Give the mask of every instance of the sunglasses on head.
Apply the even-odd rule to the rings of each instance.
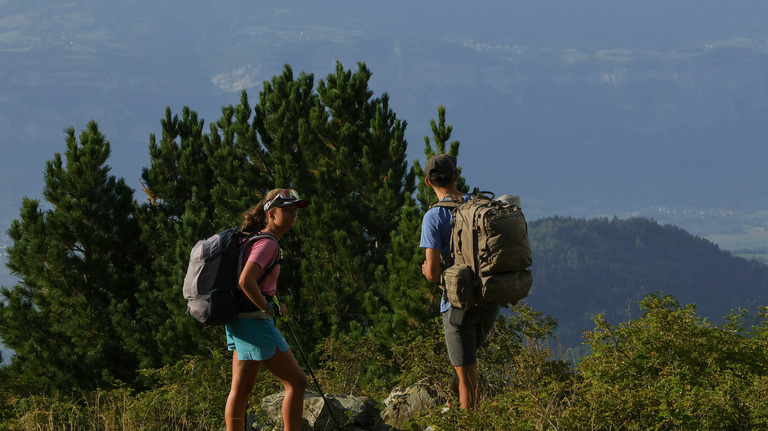
[[[281,203],[285,201],[296,201],[300,200],[298,193],[292,189],[282,189],[272,200],[264,205],[264,211],[266,212],[275,207]]]

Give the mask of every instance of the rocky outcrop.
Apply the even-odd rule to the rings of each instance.
[[[429,385],[422,383],[418,383],[414,385],[406,388],[397,387],[391,392],[388,398],[384,401],[385,407],[380,416],[385,423],[395,428],[399,427],[419,413],[424,410],[430,409],[435,407],[437,403],[432,389]]]
[[[326,395],[325,400],[317,393],[308,390],[305,395],[302,431],[336,430],[353,431],[396,431],[405,423],[421,411],[435,407],[437,403],[431,387],[423,382],[406,388],[396,387],[383,402],[383,410],[373,398],[344,395]],[[255,415],[250,415],[246,428],[248,430],[282,430],[281,410],[283,393],[269,395],[262,400],[261,409],[266,413],[267,421],[260,424]]]

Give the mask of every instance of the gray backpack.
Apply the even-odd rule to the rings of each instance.
[[[191,251],[188,267],[183,286],[183,294],[188,303],[187,313],[199,321],[207,325],[224,325],[233,319],[239,312],[252,311],[255,307],[243,292],[239,285],[239,277],[242,270],[243,250],[245,245],[264,238],[279,242],[273,235],[252,233],[247,235],[232,227],[203,240],[198,241]],[[281,255],[278,242],[278,250],[273,260],[260,278],[259,283],[266,277],[277,264]]]
[[[528,295],[533,281],[531,273],[532,257],[527,231],[527,223],[519,205],[519,200],[508,202],[494,199],[493,192],[481,192],[476,188],[471,195],[471,199],[465,202],[455,201],[442,201],[432,205],[451,209],[453,216],[450,245],[454,264],[443,272],[443,280],[449,301],[454,308],[467,309],[479,303],[490,303],[505,306],[516,303]]]

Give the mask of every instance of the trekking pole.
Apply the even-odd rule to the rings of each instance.
[[[320,385],[313,372],[307,357],[305,354],[293,329],[289,322],[287,316],[284,320],[285,323],[292,335],[296,343],[296,345],[304,361],[309,373],[317,388],[324,402],[328,407],[329,412],[333,420],[336,424],[337,428],[341,428],[340,424],[336,417],[330,404],[326,398],[322,389]],[[279,313],[280,306],[278,301],[276,297],[273,297],[273,301],[277,305]],[[275,313],[275,319],[278,315],[278,313]]]

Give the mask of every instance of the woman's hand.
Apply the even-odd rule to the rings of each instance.
[[[281,302],[279,305],[279,311],[280,317],[288,317],[289,315],[288,306],[284,303]]]

